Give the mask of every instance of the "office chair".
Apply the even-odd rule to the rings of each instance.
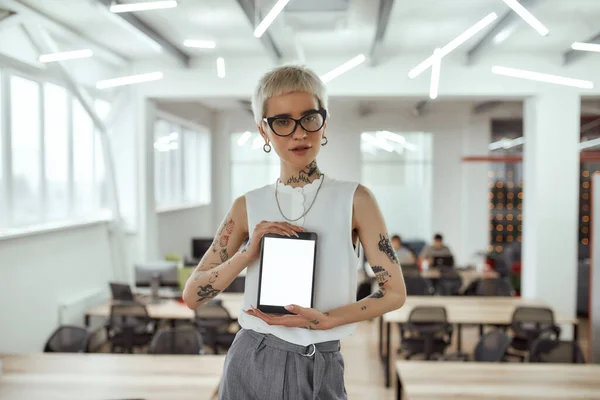
[[[405,283],[407,295],[424,296],[433,295],[435,290],[428,280],[418,275],[409,274],[404,276]]]
[[[511,343],[511,339],[505,332],[500,329],[496,329],[485,334],[478,342],[474,350],[473,357],[474,361],[479,362],[503,362],[507,351]],[[470,357],[466,354],[459,354],[457,358],[463,361],[468,361]],[[442,359],[445,360],[449,360],[454,358],[457,356],[449,355]]]
[[[228,349],[232,344],[238,329],[233,329],[237,323],[230,315],[226,308],[222,306],[222,301],[218,299],[213,299],[208,302],[196,308],[194,322],[205,341],[207,345],[213,349],[214,354],[219,354],[219,348]]]
[[[447,315],[444,307],[417,306],[409,313],[408,323],[400,324],[401,340],[399,353],[404,353],[406,359],[410,359],[413,355],[422,354],[427,361],[434,355],[443,355],[446,348],[450,346],[453,332],[453,326],[447,322]]]
[[[153,354],[188,354],[193,355],[204,354],[203,345],[204,347],[203,339],[199,332],[193,327],[185,327],[183,328],[171,328],[158,331],[154,336],[149,346],[148,353]]]
[[[510,327],[513,332],[512,342],[508,354],[517,357],[523,362],[533,343],[537,339],[541,337],[557,339],[560,337],[561,330],[559,326],[554,323],[554,315],[551,309],[544,307],[531,307],[521,306],[516,308],[513,313]]]
[[[579,345],[575,344],[571,341],[567,341],[555,340],[547,338],[538,338],[532,345],[529,361],[535,363],[585,363],[585,359],[582,351]]]
[[[512,286],[507,280],[498,278],[496,279],[483,279],[478,282],[476,290],[476,295],[481,296],[491,296],[508,297],[512,297],[516,294]]]
[[[56,329],[45,344],[43,352],[56,352],[79,353],[87,352],[89,338],[89,334],[86,328],[69,325],[63,325]]]
[[[436,293],[442,296],[454,296],[460,294],[460,290],[462,286],[462,279],[458,273],[454,270],[450,268],[440,268],[440,277],[437,281],[435,289]]]
[[[110,316],[107,326],[108,338],[111,345],[111,353],[117,348],[120,348],[131,353],[134,347],[144,346],[150,343],[156,330],[156,324],[149,316],[146,306],[142,304],[134,303],[125,303],[121,304],[112,304]]]

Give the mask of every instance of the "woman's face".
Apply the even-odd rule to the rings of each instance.
[[[326,121],[321,129],[314,132],[307,132],[299,123],[291,135],[282,137],[277,135],[265,121],[258,125],[261,134],[265,140],[271,144],[276,152],[283,161],[291,166],[301,169],[316,159],[321,146],[321,142],[326,130]],[[289,117],[297,120],[307,116],[319,110],[318,102],[315,96],[306,92],[293,92],[268,99],[266,106],[266,118],[277,117]],[[293,128],[294,121],[281,119],[273,122],[274,129],[281,134]],[[321,115],[313,115],[304,120],[305,126],[312,126],[319,127]]]

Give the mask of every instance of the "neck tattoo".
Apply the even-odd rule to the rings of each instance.
[[[317,165],[316,160],[313,160],[310,164],[306,165],[303,169],[298,172],[298,175],[294,175],[288,178],[286,184],[310,183],[314,180],[320,178],[322,174],[321,173]]]

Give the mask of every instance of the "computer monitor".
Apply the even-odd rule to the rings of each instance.
[[[213,242],[214,238],[192,238],[192,258],[199,261],[210,248]]]
[[[147,287],[151,286],[153,276],[157,275],[159,278],[161,287],[179,287],[178,272],[177,263],[166,261],[155,261],[155,262],[135,264],[135,277],[136,287]]]
[[[134,302],[134,295],[129,284],[118,283],[114,282],[109,283],[113,301],[114,300],[121,301],[127,301]]]
[[[433,257],[433,267],[453,267],[454,265],[454,261],[453,256],[436,256],[438,257]]]

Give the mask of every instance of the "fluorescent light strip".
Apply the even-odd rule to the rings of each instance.
[[[596,138],[596,139],[589,140],[584,142],[581,142],[579,146],[580,150],[586,149],[587,148],[594,147],[600,145],[600,138]]]
[[[507,149],[521,145],[525,144],[525,138],[523,137],[519,137],[514,139],[510,139],[504,138],[498,141],[489,144],[488,149],[490,150]]]
[[[216,61],[217,69],[217,74],[219,78],[223,78],[226,76],[225,63],[224,58],[220,57],[218,57]]]
[[[417,146],[411,143],[407,142],[404,136],[388,131],[377,131],[376,134],[377,137],[397,143],[407,150],[412,151],[417,151]]]
[[[185,40],[184,42],[184,46],[187,47],[194,48],[213,49],[216,47],[216,43],[214,41],[206,40]]]
[[[585,51],[594,52],[600,52],[600,44],[590,43],[575,42],[571,46],[573,50]]]
[[[514,12],[518,14],[521,18],[541,35],[544,36],[548,35],[549,31],[545,26],[526,9],[516,0],[503,0]]]
[[[330,71],[324,75],[319,78],[325,83],[326,83],[332,80],[346,72],[354,68],[364,62],[366,58],[363,54],[361,54],[346,62],[340,66]]]
[[[163,78],[163,72],[153,72],[151,73],[141,74],[121,77],[117,78],[99,81],[95,84],[97,89],[104,89],[134,84],[146,82],[159,80]]]
[[[474,25],[458,36],[453,40],[443,47],[441,48],[440,55],[440,59],[447,55],[476,34],[482,30],[498,18],[496,13],[492,12]],[[433,55],[428,58],[411,70],[408,75],[410,79],[413,79],[433,65],[434,57]]]
[[[547,74],[523,70],[499,66],[492,67],[492,72],[496,74],[525,79],[561,85],[586,89],[593,89],[594,85],[593,82],[571,78]]]
[[[237,141],[237,143],[239,146],[243,146],[250,138],[251,136],[251,132],[249,131],[245,131]]]
[[[120,13],[140,11],[144,11],[161,9],[165,9],[177,7],[177,1],[173,0],[166,0],[162,1],[152,1],[139,3],[119,4],[112,4],[109,8],[111,12],[116,13]]]
[[[63,52],[56,53],[44,54],[39,56],[39,62],[46,63],[60,61],[76,59],[88,58],[93,56],[92,50],[86,49],[83,50],[79,50]]]
[[[254,37],[260,38],[273,22],[276,18],[281,12],[290,0],[278,0],[277,2],[265,17],[259,24],[254,31]]]
[[[430,87],[430,93],[429,95],[432,100],[438,98],[439,86],[440,74],[441,64],[441,60],[440,53],[441,51],[438,47],[434,52],[434,61],[432,67],[432,71]]]

